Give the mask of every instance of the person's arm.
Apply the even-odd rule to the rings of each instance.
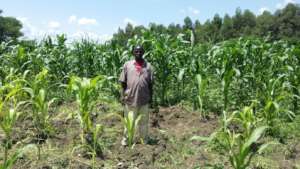
[[[125,92],[127,88],[127,77],[126,64],[125,64],[122,69],[122,71],[120,75],[119,81],[121,84],[120,99],[121,103],[124,104],[125,98]]]
[[[150,94],[150,103],[149,101],[150,107],[153,107],[153,102],[154,104],[153,97],[153,85],[151,82],[149,86]]]
[[[120,96],[121,102],[123,105],[125,102],[125,92],[127,88],[127,86],[126,82],[121,82],[121,89],[120,94],[121,98]]]
[[[151,80],[149,86],[150,95],[150,99],[149,103],[151,108],[155,107],[154,106],[153,96],[153,92],[154,78],[154,74],[152,66],[151,68],[151,74],[150,78]]]

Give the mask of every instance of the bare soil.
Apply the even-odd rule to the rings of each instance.
[[[103,124],[104,131],[100,138],[103,142],[104,154],[102,158],[96,157],[96,168],[133,169],[155,169],[162,168],[179,169],[202,168],[206,166],[229,168],[229,162],[225,155],[220,155],[216,152],[210,151],[204,142],[194,141],[190,141],[191,137],[196,135],[203,136],[208,136],[216,130],[219,126],[219,117],[212,114],[205,120],[201,120],[199,112],[191,112],[180,106],[166,107],[160,107],[158,111],[152,111],[150,119],[150,129],[149,133],[151,140],[148,144],[137,144],[132,148],[121,146],[121,141],[123,132],[123,128],[119,117],[111,114],[108,108],[101,104],[96,112],[94,119],[96,123]],[[85,169],[92,168],[91,156],[86,149],[79,146],[81,141],[80,134],[81,132],[79,123],[75,120],[71,118],[67,120],[68,112],[72,112],[77,107],[73,104],[64,105],[55,112],[52,123],[55,133],[41,145],[41,159],[37,159],[36,151],[32,150],[27,152],[17,162],[14,168],[19,169],[27,168],[56,169],[60,168]],[[265,162],[263,157],[268,157],[269,163],[276,162],[275,168],[295,168],[300,161],[300,144],[297,140],[289,145],[285,145],[291,150],[287,151],[277,150],[261,156],[264,160],[253,168],[268,168],[273,165]],[[33,143],[34,135],[33,133],[32,120],[24,118],[18,125],[14,139],[15,148],[24,145]],[[116,113],[121,113],[121,109],[118,109]]]

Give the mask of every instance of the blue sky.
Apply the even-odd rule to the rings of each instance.
[[[208,19],[212,18],[217,13],[222,16],[226,13],[233,15],[237,7],[244,9],[249,9],[257,15],[264,10],[268,10],[272,12],[283,7],[288,3],[300,3],[300,0],[211,0],[124,0],[37,0],[0,0],[0,8],[4,11],[3,15],[16,17],[23,22],[23,31],[26,37],[31,38],[40,38],[47,34],[52,35],[58,33],[65,33],[70,38],[79,38],[83,36],[88,36],[99,41],[103,41],[110,38],[113,33],[117,31],[118,27],[124,27],[129,22],[135,25],[147,25],[151,22],[159,23],[167,25],[171,23],[183,23],[183,19],[188,15],[194,20],[199,19],[202,23]]]

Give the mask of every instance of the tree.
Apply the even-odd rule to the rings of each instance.
[[[165,33],[167,33],[167,28],[163,25],[162,24],[150,23],[149,25],[150,31],[152,31],[160,34]]]
[[[233,37],[234,30],[233,29],[233,22],[231,18],[227,13],[224,17],[222,26],[220,32],[221,30],[221,37],[225,40],[229,39]]]
[[[245,36],[252,35],[254,31],[253,31],[256,25],[256,16],[249,10],[245,10],[242,17],[242,34]]]
[[[292,38],[299,39],[300,37],[300,9],[299,5],[291,4],[290,2],[284,9],[276,11],[275,15],[276,19],[276,25],[277,33],[277,38],[281,39],[284,38]]]
[[[196,20],[195,23],[195,41],[196,43],[200,42],[204,42],[204,35],[205,31],[204,33],[203,28],[199,20]]]
[[[240,8],[237,8],[233,17],[226,14],[223,18],[217,14],[211,19],[209,19],[202,23],[196,19],[194,23],[190,17],[185,17],[183,25],[172,23],[166,27],[162,24],[150,23],[148,27],[134,27],[131,25],[127,25],[126,29],[120,29],[113,37],[113,41],[120,45],[126,44],[127,40],[135,35],[140,35],[143,29],[157,34],[167,34],[174,38],[180,33],[184,33],[184,40],[190,40],[190,31],[193,30],[195,37],[195,43],[203,43],[208,42],[215,43],[224,40],[246,36],[266,37],[270,35],[270,40],[281,39],[285,39],[287,38],[299,41],[300,37],[300,7],[296,4],[289,4],[284,8],[273,13],[265,10],[262,14],[257,16],[249,10],[242,11]]]
[[[221,40],[220,33],[220,32],[222,25],[222,18],[217,14],[216,14],[213,19],[211,23],[211,32],[212,38],[214,42],[217,42]]]
[[[233,37],[237,37],[241,36],[241,30],[243,26],[243,19],[242,12],[240,8],[237,8],[235,14],[232,19],[233,21],[233,27],[235,31],[234,32]]]
[[[187,17],[184,19],[184,23],[183,27],[185,30],[190,29],[188,30],[193,30],[193,23],[190,17]]]
[[[169,34],[174,37],[175,37],[180,33],[181,33],[182,30],[180,25],[178,24],[174,25],[176,24],[172,23],[168,26],[167,30],[168,34]]]
[[[207,20],[204,24],[203,27],[203,32],[204,40],[210,42],[215,42],[213,43],[220,41],[222,39],[220,35],[221,35],[220,32],[222,25],[222,18],[217,14],[216,14],[213,19],[212,21]]]
[[[274,35],[273,25],[275,24],[275,19],[273,15],[268,11],[264,11],[262,14],[257,17],[256,21],[257,23],[255,33],[257,35],[260,37],[264,37],[270,34],[270,35]]]
[[[2,12],[2,10],[0,10],[0,42],[4,41],[15,40],[19,37],[23,35],[21,31],[22,27],[22,25],[20,21],[13,17],[7,17],[1,16]]]
[[[202,34],[203,40],[206,42],[212,42],[213,40],[212,38],[213,34],[212,29],[212,25],[210,20],[207,20],[203,25]]]

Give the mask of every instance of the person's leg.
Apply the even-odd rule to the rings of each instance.
[[[138,115],[141,115],[141,119],[140,119],[138,127],[139,139],[142,139],[144,143],[145,142],[149,141],[148,140],[148,136],[149,116],[149,111],[148,104],[147,104],[145,105],[144,105],[138,108]]]

